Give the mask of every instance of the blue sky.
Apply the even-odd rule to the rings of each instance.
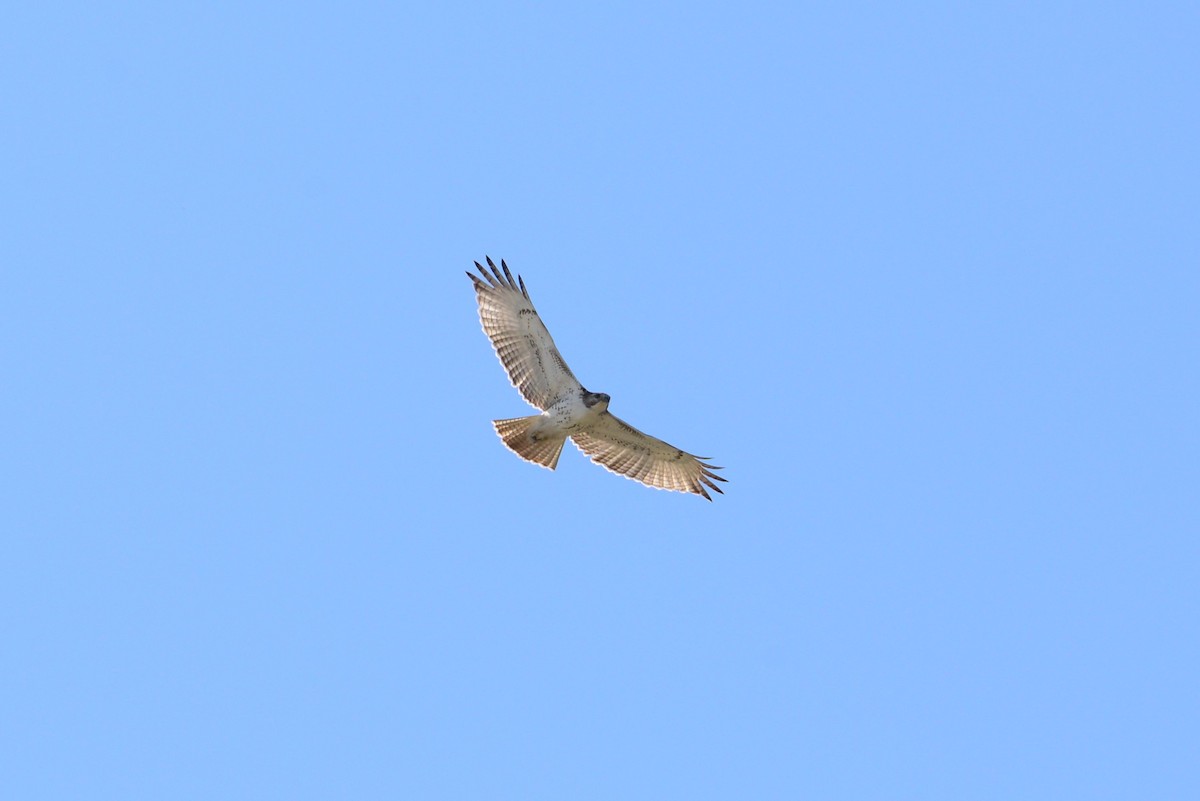
[[[10,10],[0,40],[0,310],[5,454],[0,783],[13,798],[834,799],[1192,798],[1200,792],[1197,360],[1200,240],[1200,16],[1190,4],[739,4],[43,4]],[[608,474],[568,447],[555,474],[521,462],[500,445],[489,420],[529,414],[481,334],[465,269],[488,253],[519,272],[572,369],[628,422],[726,466],[727,494],[714,501],[650,490]]]

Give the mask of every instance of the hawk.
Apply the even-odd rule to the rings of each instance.
[[[527,402],[543,412],[532,416],[492,421],[505,446],[523,459],[554,471],[566,439],[570,438],[583,453],[608,470],[655,488],[698,494],[711,501],[708,489],[724,494],[714,481],[727,481],[711,471],[721,469],[704,461],[710,457],[697,457],[636,429],[608,412],[610,395],[586,390],[571,372],[535,309],[520,275],[515,282],[504,260],[499,268],[487,257],[489,271],[475,261],[481,278],[467,271],[476,291],[480,321],[511,381]]]

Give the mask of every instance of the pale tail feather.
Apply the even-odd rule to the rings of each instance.
[[[494,427],[507,448],[523,459],[554,471],[565,442],[565,436],[553,436],[535,441],[529,434],[530,428],[543,416],[533,415],[528,417],[498,420],[493,421]]]

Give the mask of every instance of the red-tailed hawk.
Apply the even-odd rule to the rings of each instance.
[[[643,433],[608,412],[610,395],[586,391],[569,369],[533,305],[521,277],[515,281],[503,259],[500,269],[487,257],[490,272],[474,262],[484,280],[467,271],[476,289],[480,320],[512,382],[526,400],[543,413],[527,417],[492,421],[505,446],[523,459],[554,471],[567,436],[587,456],[608,470],[655,488],[698,494],[711,501],[708,489],[724,494],[714,481],[727,481],[711,471],[721,469],[701,460],[705,460]]]

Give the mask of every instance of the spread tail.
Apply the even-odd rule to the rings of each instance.
[[[534,437],[530,431],[534,424],[542,418],[541,414],[527,417],[497,420],[493,420],[493,425],[507,448],[523,459],[538,464],[551,470],[555,469],[566,439],[565,435],[555,435]]]

